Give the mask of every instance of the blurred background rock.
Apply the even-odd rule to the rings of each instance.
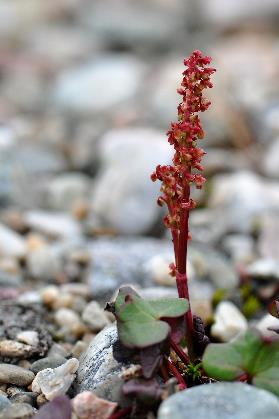
[[[190,257],[192,277],[205,280],[197,293],[197,301],[210,300],[215,288],[232,288],[237,286],[239,273],[243,271],[278,284],[279,242],[279,172],[279,1],[201,0],[0,0],[0,7],[0,91],[0,249],[3,284],[8,273],[18,277],[12,284],[24,284],[22,277],[57,283],[83,281],[89,284],[93,296],[106,295],[123,281],[137,282],[141,286],[162,286],[156,291],[170,285],[167,269],[172,245],[164,240],[168,235],[162,226],[162,211],[156,204],[159,186],[150,181],[150,175],[156,164],[170,162],[172,152],[165,135],[171,120],[175,120],[179,97],[176,92],[183,69],[183,58],[196,48],[210,54],[218,71],[214,77],[214,89],[209,93],[213,104],[203,119],[207,134],[204,146],[208,153],[204,161],[208,181],[204,191],[196,196],[199,206],[191,215],[192,243]],[[83,278],[80,270],[87,256],[90,264]]]

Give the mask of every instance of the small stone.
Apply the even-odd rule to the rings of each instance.
[[[62,259],[59,254],[55,249],[48,245],[44,245],[39,249],[33,251],[29,251],[27,255],[27,267],[30,274],[33,278],[45,280],[52,280],[60,274],[63,268],[62,263]]]
[[[56,323],[62,328],[62,333],[68,333],[72,334],[77,337],[81,336],[87,331],[87,327],[82,323],[77,313],[70,309],[66,308],[61,308],[56,311],[54,318],[55,316],[55,318]]]
[[[58,325],[62,327],[67,327],[71,329],[73,328],[73,326],[80,323],[80,319],[78,315],[72,310],[67,308],[61,308],[56,311],[55,316],[55,320]]]
[[[0,415],[0,419],[31,419],[33,416],[35,412],[31,405],[26,403],[16,403],[12,404],[1,412]]]
[[[278,336],[278,334],[272,330],[269,329],[279,330],[279,319],[276,318],[268,313],[261,319],[261,320],[254,325],[261,333],[263,336],[268,337],[273,337]]]
[[[52,180],[48,186],[47,195],[47,202],[49,207],[55,210],[62,211],[69,211],[74,209],[75,205],[81,201],[85,201],[88,196],[90,188],[90,178],[80,173],[65,173],[56,178]]]
[[[10,364],[1,363],[0,366],[0,382],[3,383],[12,384],[20,386],[27,386],[32,382],[35,377],[35,376],[32,371],[30,371],[18,366]]]
[[[221,341],[228,342],[233,338],[240,333],[245,331],[248,327],[248,323],[246,319],[236,306],[232,302],[228,301],[223,301],[216,306],[215,316],[215,320],[213,325],[211,329],[211,334],[216,338],[220,339]]]
[[[1,415],[1,411],[9,406],[10,406],[11,402],[9,401],[8,397],[1,394],[0,395],[0,413]]]
[[[160,254],[153,257],[145,263],[145,268],[150,274],[154,282],[160,285],[165,286],[175,286],[176,282],[175,277],[170,275],[170,270],[169,266],[173,261],[173,255],[169,254],[170,255],[164,255]]]
[[[38,408],[39,408],[48,402],[48,401],[44,395],[44,393],[43,395],[42,393],[38,395],[36,400]]]
[[[116,409],[118,405],[114,402],[107,401],[98,397],[92,392],[87,391],[79,394],[74,398],[72,402],[74,411],[79,419],[108,419]]]
[[[197,386],[174,394],[162,403],[159,409],[158,415],[158,419],[196,419],[214,419],[218,418],[227,419],[260,419],[264,418],[273,419],[277,419],[279,415],[279,402],[277,397],[268,391],[243,383],[225,383],[220,383]]]
[[[66,358],[59,355],[55,355],[57,356],[50,356],[43,358],[40,359],[36,361],[31,365],[30,370],[35,374],[36,374],[40,371],[49,368],[56,368],[59,366],[63,365],[67,360]]]
[[[96,332],[101,330],[105,327],[110,323],[108,319],[104,310],[100,306],[98,302],[95,301],[91,301],[85,308],[82,314],[82,319],[89,327],[93,332]]]
[[[259,259],[247,267],[247,271],[250,276],[256,279],[268,279],[272,280],[276,282],[279,282],[279,261],[273,259],[269,259],[265,258],[267,259]]]
[[[26,246],[24,238],[14,231],[5,226],[1,224],[0,225],[0,255],[3,256],[10,256],[18,258],[21,258],[25,256],[26,252]]]
[[[26,403],[32,405],[30,406],[34,406],[36,398],[36,396],[34,393],[30,392],[20,392],[18,393],[13,395],[10,399],[12,403]]]
[[[23,389],[20,387],[13,385],[12,385],[7,388],[6,392],[9,398],[10,397],[11,397],[15,395],[23,392]]]
[[[60,294],[59,288],[54,286],[48,286],[41,291],[41,297],[44,304],[50,307],[52,307],[54,304],[58,299]]]
[[[51,237],[58,238],[76,237],[80,235],[80,226],[70,215],[62,213],[47,212],[41,211],[31,211],[25,214],[25,219],[30,228],[41,233]]]
[[[75,377],[75,372],[78,370],[79,362],[76,358],[72,358],[62,365],[54,369],[48,368],[41,371],[37,374],[32,384],[32,391],[39,394],[43,393],[48,400],[52,400],[57,396],[66,394],[72,383]]]
[[[79,340],[81,341],[77,341],[72,349],[71,353],[73,357],[77,358],[81,358],[80,357],[87,348],[88,347],[88,343],[87,345],[86,342]]]
[[[0,342],[0,354],[2,357],[17,358],[27,358],[32,354],[33,350],[32,346],[18,342],[11,340],[3,340],[1,341]]]
[[[49,350],[47,355],[49,356],[47,357],[52,357],[59,356],[65,358],[67,358],[69,354],[65,348],[61,345],[56,343],[54,343]]]
[[[39,342],[39,337],[37,332],[35,331],[23,331],[17,334],[17,340],[20,342],[22,342],[32,346],[37,346]]]

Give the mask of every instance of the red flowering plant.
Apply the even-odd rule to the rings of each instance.
[[[190,237],[188,222],[190,210],[196,207],[196,202],[190,198],[190,188],[192,184],[201,189],[206,179],[199,173],[204,169],[200,162],[206,151],[198,146],[198,141],[203,139],[205,134],[198,114],[207,110],[211,102],[204,98],[203,91],[208,88],[212,88],[211,76],[216,70],[209,66],[211,58],[203,55],[200,51],[194,51],[189,58],[184,60],[184,64],[187,68],[183,73],[183,79],[178,92],[182,97],[182,101],[178,107],[178,122],[172,123],[168,134],[168,141],[174,148],[173,165],[164,166],[158,165],[151,177],[152,181],[160,180],[162,184],[161,189],[162,195],[157,199],[160,206],[167,204],[168,214],[164,219],[164,223],[171,231],[175,256],[175,264],[170,264],[171,274],[176,277],[178,293],[180,298],[186,298],[189,302],[189,295],[186,266],[187,256],[187,244]],[[193,353],[195,329],[190,304],[186,316],[186,330],[189,351]]]
[[[172,375],[177,379],[180,389],[186,388],[190,384],[207,381],[207,377],[202,379],[200,371],[200,363],[195,364],[208,342],[201,319],[192,315],[189,298],[186,267],[187,255],[187,244],[190,237],[188,225],[189,211],[196,206],[190,195],[191,184],[201,189],[206,179],[201,174],[203,168],[200,161],[205,153],[198,145],[198,141],[204,138],[204,133],[198,113],[205,111],[211,103],[203,97],[203,90],[213,87],[210,79],[215,70],[210,66],[211,58],[203,55],[200,51],[194,51],[184,62],[186,68],[183,74],[183,79],[178,92],[182,97],[182,101],[178,107],[178,121],[171,124],[170,129],[167,133],[169,142],[174,148],[173,164],[163,166],[159,165],[151,176],[152,181],[158,180],[162,182],[161,195],[158,199],[159,206],[166,204],[168,211],[163,223],[171,230],[175,256],[175,263],[170,266],[172,274],[176,279],[179,298],[163,298],[151,301],[142,299],[131,287],[121,287],[115,300],[107,304],[107,309],[115,314],[117,322],[118,336],[124,351],[129,351],[129,356],[135,361],[141,364],[141,373],[135,378],[124,384],[123,390],[126,395],[132,396],[140,401],[140,406],[144,406],[143,399],[148,407],[160,402],[162,395],[162,389],[156,379],[156,374],[160,374],[166,382]],[[185,340],[187,352],[180,345]]]

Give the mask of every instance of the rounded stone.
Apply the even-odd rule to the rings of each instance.
[[[43,358],[40,359],[36,361],[31,365],[30,370],[35,374],[36,374],[40,371],[47,368],[57,368],[57,367],[62,365],[63,364],[67,361],[67,359],[59,355],[55,355],[57,356],[50,356]]]
[[[32,371],[27,370],[24,368],[15,365],[2,363],[0,365],[0,381],[1,383],[5,383],[12,384],[20,386],[26,386],[30,384],[33,380],[35,376]]]
[[[184,419],[187,411],[187,419],[214,419],[218,418],[227,419],[263,419],[261,418],[276,419],[279,417],[279,401],[276,396],[264,390],[242,383],[223,383],[203,385],[182,391],[170,397],[162,403],[159,410],[158,419]]]

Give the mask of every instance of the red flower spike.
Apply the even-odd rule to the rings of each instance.
[[[151,176],[152,181],[160,180],[162,184],[161,189],[162,194],[157,201],[160,206],[167,204],[169,214],[164,217],[164,224],[171,229],[174,247],[176,264],[170,269],[174,274],[174,266],[179,294],[180,298],[189,298],[186,269],[187,249],[187,242],[191,237],[188,228],[189,211],[195,207],[195,203],[190,197],[190,185],[195,184],[196,188],[201,189],[206,179],[200,173],[203,169],[201,161],[205,152],[197,146],[198,141],[204,138],[205,134],[198,114],[207,110],[211,103],[203,95],[204,90],[213,86],[210,77],[216,70],[209,66],[211,58],[203,55],[200,50],[196,50],[183,62],[186,67],[183,73],[183,78],[180,86],[177,91],[182,97],[182,101],[178,106],[178,121],[171,123],[170,129],[167,133],[169,143],[174,149],[173,165],[163,166],[159,165]],[[186,315],[188,341],[190,341],[193,330],[193,323],[191,309]]]

